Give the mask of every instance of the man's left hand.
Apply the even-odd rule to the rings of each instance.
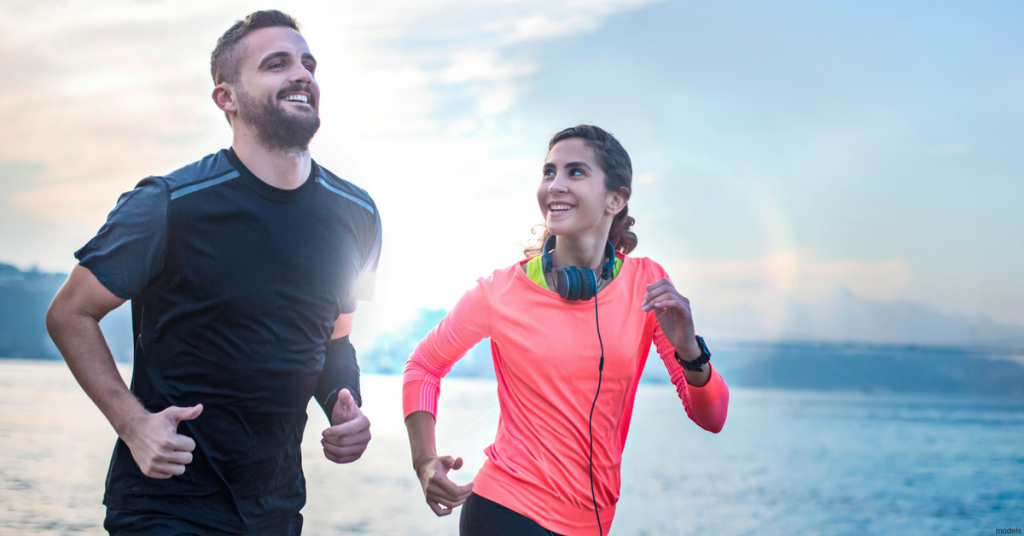
[[[342,464],[354,462],[360,458],[366,449],[371,438],[370,429],[370,421],[361,411],[348,389],[342,389],[338,395],[337,400],[332,412],[331,427],[323,431],[321,443],[323,447],[326,458],[336,463]]]

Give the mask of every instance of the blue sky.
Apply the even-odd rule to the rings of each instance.
[[[371,192],[383,212],[386,240],[377,301],[363,310],[378,328],[409,318],[417,307],[449,307],[477,277],[518,260],[520,245],[540,218],[534,195],[549,136],[564,126],[595,123],[615,133],[632,155],[636,179],[630,213],[636,217],[641,254],[664,264],[685,294],[715,322],[707,328],[741,336],[729,323],[733,310],[753,318],[752,338],[778,336],[790,301],[813,307],[846,292],[873,303],[920,305],[957,318],[983,315],[1001,323],[1024,326],[1024,202],[1024,8],[1020,3],[888,2],[655,2],[626,0],[469,2],[297,2],[292,8],[320,65],[323,126],[313,145],[313,158]],[[240,16],[263,6],[245,2],[116,2],[108,3],[8,2],[0,6],[0,125],[0,262],[65,271],[74,263],[71,253],[96,231],[118,195],[146,175],[168,172],[230,143],[230,130],[209,99],[208,55],[218,35]]]

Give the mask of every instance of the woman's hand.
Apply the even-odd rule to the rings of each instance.
[[[689,300],[678,292],[669,279],[665,278],[647,286],[647,291],[644,297],[643,310],[648,311],[654,310],[656,317],[663,332],[681,358],[688,361],[699,358],[702,353],[695,339],[695,332]]]
[[[459,470],[463,464],[462,458],[454,458],[450,456],[428,456],[417,463],[415,467],[428,505],[434,512],[439,517],[451,514],[454,508],[463,504],[470,494],[473,488],[473,482],[463,486],[457,485],[447,477],[448,470]]]

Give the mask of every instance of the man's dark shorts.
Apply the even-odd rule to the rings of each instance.
[[[159,512],[138,512],[108,509],[103,527],[112,536],[243,536],[300,536],[304,518],[300,513],[275,525],[263,527],[255,531],[249,531],[242,533],[228,532]]]

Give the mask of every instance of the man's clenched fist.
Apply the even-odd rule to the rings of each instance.
[[[201,414],[203,407],[199,404],[195,406],[184,408],[172,406],[158,413],[145,415],[135,422],[123,439],[128,446],[135,460],[143,474],[152,478],[165,479],[185,473],[185,466],[193,460],[192,452],[195,448],[195,443],[192,438],[177,433],[177,426],[182,421],[195,419]]]
[[[367,417],[362,413],[348,389],[342,389],[338,395],[337,400],[332,412],[331,427],[323,431],[323,437],[321,441],[326,458],[336,463],[350,463],[359,459],[366,449],[371,438],[370,431],[370,423]]]

